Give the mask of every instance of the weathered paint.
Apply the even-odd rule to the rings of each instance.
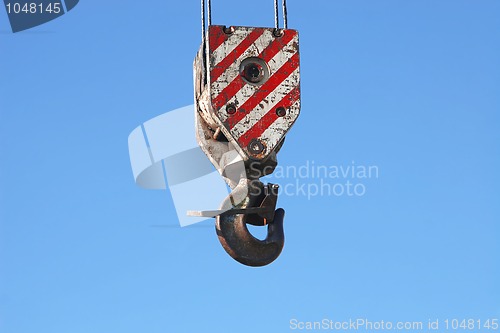
[[[300,81],[298,35],[297,31],[289,29],[282,30],[282,34],[277,37],[273,28],[232,27],[230,34],[224,33],[224,26],[210,26],[208,30],[207,67],[209,96],[212,116],[226,136],[248,156],[255,159],[264,159],[268,157],[282,140],[297,118],[300,111]],[[269,76],[260,84],[251,83],[244,79],[240,72],[243,60],[253,57],[261,58],[267,66]],[[248,146],[252,140],[259,140],[265,147],[263,151],[258,154],[253,154],[249,151]],[[286,112],[285,116],[278,116],[276,110],[280,107],[285,108]],[[232,105],[236,106],[236,112],[227,112],[227,107]]]

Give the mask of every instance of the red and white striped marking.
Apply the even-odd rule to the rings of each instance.
[[[297,31],[288,29],[283,31],[283,35],[279,37],[274,36],[272,28],[261,28],[235,27],[233,33],[225,34],[222,26],[209,26],[209,75],[211,102],[215,114],[228,135],[250,156],[247,147],[252,140],[259,139],[266,149],[257,158],[265,158],[281,141],[298,116],[300,109],[300,84],[298,38]],[[261,85],[247,83],[240,74],[240,65],[243,60],[250,57],[259,57],[267,63],[269,70],[269,78]],[[238,110],[233,114],[228,114],[225,107],[229,104],[234,104]],[[279,117],[275,111],[280,107],[286,108],[286,115]]]

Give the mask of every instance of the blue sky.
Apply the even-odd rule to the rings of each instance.
[[[140,190],[134,183],[128,157],[127,136],[139,124],[167,111],[192,104],[192,62],[200,42],[199,2],[195,1],[109,2],[86,0],[57,20],[24,32],[12,34],[3,8],[0,14],[0,333],[289,332],[291,319],[309,321],[366,318],[373,321],[414,321],[500,318],[500,194],[500,93],[500,1],[431,1],[289,1],[289,27],[300,31],[302,112],[279,155],[280,165],[300,167],[308,162],[328,166],[378,166],[378,177],[357,180],[367,189],[363,196],[280,195],[279,206],[286,209],[285,225],[286,243],[282,255],[272,265],[257,269],[240,265],[225,254],[210,223],[180,229],[169,192]],[[239,1],[214,0],[213,24],[273,26],[273,13],[271,0]],[[283,184],[295,181],[290,177],[279,181]]]

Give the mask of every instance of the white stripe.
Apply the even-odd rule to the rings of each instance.
[[[248,114],[234,126],[231,132],[235,138],[239,138],[242,135],[252,127],[268,112],[277,106],[281,102],[283,97],[285,96],[297,86],[296,84],[285,85],[281,84],[276,87],[274,91],[272,92],[266,97],[267,103],[263,104],[264,107],[258,106]],[[299,73],[299,67],[291,73],[290,77]]]
[[[212,51],[213,63],[215,65],[221,61],[229,54],[234,51],[235,48],[244,40],[253,29],[249,30],[240,29],[236,29],[234,33],[230,34],[226,40],[222,43],[214,50]]]
[[[277,144],[290,128],[298,117],[300,110],[300,100],[297,100],[288,110],[286,115],[283,117],[279,117],[264,131],[260,137],[265,143],[268,150],[270,149],[274,149],[275,145]]]

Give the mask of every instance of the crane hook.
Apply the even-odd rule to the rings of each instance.
[[[220,242],[227,253],[237,261],[245,265],[250,266],[258,267],[267,265],[274,261],[280,254],[284,245],[284,234],[283,223],[285,211],[280,208],[275,211],[273,222],[268,222],[267,237],[263,240],[256,239],[248,230],[245,220],[245,215],[241,214],[229,215],[223,214],[216,218],[216,231]]]
[[[219,210],[189,211],[190,216],[215,217],[217,235],[226,252],[237,261],[247,266],[264,266],[274,261],[280,254],[284,245],[284,234],[283,229],[284,209],[276,209],[277,185],[269,184],[265,187],[258,179],[272,173],[277,165],[277,154],[283,144],[285,136],[293,125],[300,113],[300,63],[298,30],[288,29],[286,4],[283,0],[283,16],[284,30],[279,27],[278,0],[275,1],[275,28],[211,25],[211,0],[202,0],[202,42],[194,61],[196,129],[196,137],[199,145],[233,192],[224,200]],[[249,232],[247,224],[267,226],[267,237],[260,241]],[[254,188],[264,190],[257,193]],[[208,17],[205,23],[205,11]]]
[[[280,254],[284,245],[284,233],[283,224],[285,211],[281,209],[274,210],[276,204],[277,194],[277,185],[269,184],[264,188],[265,192],[265,196],[262,200],[259,195],[255,195],[255,191],[249,191],[246,200],[238,208],[250,208],[255,207],[261,200],[260,207],[261,209],[259,213],[236,214],[230,210],[217,216],[216,221],[216,232],[220,242],[227,253],[237,261],[245,265],[250,266],[258,267],[267,265],[274,261]],[[258,225],[263,226],[267,225],[267,237],[263,240],[259,240],[250,233],[246,224]],[[232,194],[224,200],[223,205],[227,204],[232,201]],[[236,188],[234,192],[239,192]]]

